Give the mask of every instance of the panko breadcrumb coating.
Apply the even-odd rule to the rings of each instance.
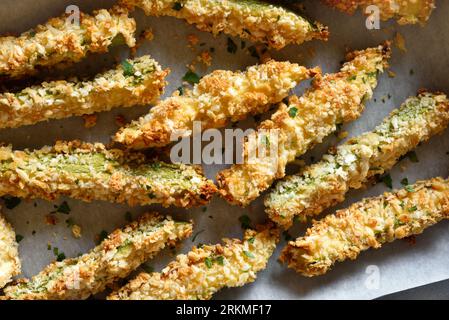
[[[77,115],[77,116],[110,110],[116,107],[129,107],[137,105],[143,105],[155,102],[163,92],[166,83],[164,79],[169,71],[163,71],[158,63],[149,56],[145,56],[132,60],[126,60],[114,69],[98,75],[92,81],[65,80],[46,82],[39,85],[26,88],[16,93],[0,93],[0,128],[17,127],[51,119],[59,119]]]
[[[115,135],[114,140],[134,149],[141,149],[149,147],[160,147],[170,144],[172,134],[181,133],[183,137],[192,135],[193,121],[201,121],[202,129],[225,127],[229,121],[234,122],[242,120],[251,115],[262,113],[268,110],[271,105],[282,101],[298,83],[315,75],[319,71],[314,69],[310,70],[297,64],[285,62],[270,61],[266,63],[250,67],[245,72],[237,72],[218,70],[202,78],[199,83],[194,86],[193,90],[186,90],[183,95],[179,95],[178,91],[171,97],[161,102],[150,110],[147,115],[123,128]]]
[[[53,262],[37,275],[30,279],[21,279],[4,289],[5,299],[30,300],[43,300],[86,299],[90,296],[101,292],[118,280],[126,277],[145,261],[153,257],[167,246],[172,246],[177,242],[190,236],[192,232],[192,223],[174,221],[170,218],[154,213],[144,215],[137,221],[133,222],[122,229],[117,229],[112,233],[99,245],[89,252],[79,257],[67,259],[60,262]]]
[[[0,37],[0,76],[9,76],[15,78],[36,74],[40,68],[69,63],[75,63],[86,57],[88,53],[100,53],[107,52],[109,47],[113,45],[125,43],[132,48],[135,44],[134,34],[136,29],[135,19],[129,17],[126,9],[118,7],[108,10],[102,9],[94,12],[92,16],[81,12],[79,25],[70,20],[67,15],[51,19],[46,23],[24,33],[17,37],[10,36]]]
[[[304,275],[309,277],[323,274],[330,270],[334,263],[348,259],[355,260],[360,252],[373,248],[380,248],[382,244],[422,233],[427,228],[449,217],[449,181],[441,178],[435,178],[427,181],[422,181],[398,191],[373,198],[369,198],[354,204],[346,209],[337,211],[336,215],[330,215],[315,223],[307,232],[305,236],[290,242],[284,249],[280,258],[282,262],[288,263],[289,267]]]
[[[158,161],[151,161],[142,154],[138,153],[128,153],[118,149],[107,150],[101,143],[91,144],[78,141],[66,142],[58,141],[54,147],[47,146],[39,150],[31,151],[14,151],[9,147],[0,147],[0,195],[11,195],[24,198],[38,198],[53,200],[62,195],[86,201],[101,200],[132,205],[146,205],[157,203],[167,206],[172,205],[183,207],[197,206],[206,204],[215,192],[216,188],[212,181],[205,178],[200,167],[175,164],[169,164]]]
[[[445,94],[422,92],[416,97],[409,98],[400,108],[395,110],[378,126],[372,131],[351,139],[339,146],[331,153],[324,156],[322,161],[302,169],[299,174],[287,177],[284,181],[279,182],[267,197],[265,201],[266,211],[271,219],[280,225],[286,228],[290,227],[295,216],[304,218],[308,215],[317,215],[326,209],[344,200],[346,192],[351,188],[358,189],[393,167],[401,157],[432,136],[441,133],[449,124],[449,102]]]
[[[194,24],[199,29],[216,35],[222,32],[232,36],[236,36],[256,42],[264,43],[275,49],[280,49],[289,44],[299,44],[314,39],[327,40],[329,34],[327,28],[319,23],[313,23],[293,11],[258,0],[120,0],[120,4],[130,9],[137,7],[142,8],[147,16],[170,16],[186,20],[190,24]]]
[[[435,0],[322,0],[327,4],[352,15],[360,6],[365,14],[366,7],[374,5],[378,7],[381,19],[383,20],[387,20],[392,18],[397,19],[398,23],[402,25],[407,24],[414,24],[418,23],[423,24],[427,22],[435,6]]]
[[[161,273],[142,273],[119,290],[111,294],[107,299],[114,300],[202,300],[209,299],[219,290],[226,287],[238,287],[254,281],[258,272],[264,269],[275,248],[279,238],[278,231],[271,226],[267,226],[258,231],[246,230],[243,241],[236,239],[223,239],[224,245],[204,245],[199,248],[195,247],[187,254],[178,255],[175,261],[171,262]]]
[[[16,235],[13,228],[6,220],[0,212],[0,289],[10,282],[14,276],[20,274],[21,270],[21,264],[19,258],[18,248],[18,244],[16,240]]]
[[[387,60],[390,56],[389,43],[378,47],[360,51],[356,51],[348,55],[348,60],[339,73],[329,74],[322,77],[316,77],[312,87],[300,98],[296,96],[291,97],[288,105],[282,103],[270,119],[262,122],[256,133],[251,134],[244,146],[243,155],[244,163],[234,165],[230,168],[220,172],[217,177],[221,195],[230,203],[245,206],[258,197],[261,192],[269,188],[274,181],[285,176],[285,169],[287,164],[293,161],[316,144],[321,143],[324,138],[337,129],[337,125],[357,119],[361,114],[364,108],[364,102],[372,97],[373,91],[377,84],[377,76],[387,65]],[[259,156],[248,161],[249,157],[254,153],[252,148],[248,142],[252,137],[254,141],[264,141],[269,149],[274,149],[269,156]],[[277,142],[270,141],[269,136],[277,134]]]

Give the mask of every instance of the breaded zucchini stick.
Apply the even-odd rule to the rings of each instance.
[[[313,23],[293,11],[258,0],[121,0],[120,4],[130,9],[138,7],[144,10],[146,15],[153,16],[170,16],[185,20],[190,24],[194,24],[199,29],[216,35],[222,32],[232,36],[236,36],[256,42],[264,43],[275,49],[280,49],[289,44],[299,44],[313,39],[328,40],[328,28],[316,22]]]
[[[346,192],[351,188],[358,189],[370,182],[376,175],[380,175],[391,168],[401,157],[432,136],[442,132],[449,124],[449,102],[446,95],[423,92],[416,97],[409,98],[399,109],[395,110],[378,126],[372,131],[351,139],[323,157],[322,161],[302,169],[300,174],[287,177],[284,181],[279,182],[265,200],[266,211],[271,219],[283,227],[290,227],[295,216],[303,218],[308,215],[318,215],[324,210],[344,200]]]
[[[336,215],[330,215],[315,223],[307,232],[305,236],[290,242],[284,249],[280,258],[282,262],[288,263],[289,267],[306,276],[314,276],[323,274],[330,270],[334,263],[348,259],[355,260],[360,252],[373,248],[380,248],[382,244],[421,233],[426,229],[449,216],[449,181],[441,178],[435,178],[427,181],[422,181],[398,191],[373,198],[369,198],[354,204],[346,209],[337,211]]]
[[[15,78],[35,74],[41,67],[49,67],[63,63],[74,63],[80,61],[89,53],[106,53],[111,45],[120,44],[124,42],[131,48],[135,45],[134,33],[136,29],[135,19],[128,17],[128,11],[117,6],[109,11],[102,9],[94,12],[93,16],[81,12],[79,25],[68,20],[66,15],[51,19],[46,23],[24,33],[18,37],[8,36],[0,37],[0,76],[9,76]]]
[[[126,60],[114,69],[98,75],[91,81],[63,81],[44,82],[40,85],[30,87],[16,93],[0,93],[0,128],[15,127],[34,124],[41,121],[64,118],[76,115],[90,114],[102,111],[108,111],[116,107],[128,107],[147,104],[155,102],[163,92],[166,83],[164,79],[168,72],[162,70],[159,64],[148,56],[144,56],[133,60]]]
[[[147,115],[123,128],[115,135],[114,140],[134,149],[141,149],[149,147],[161,147],[171,143],[171,136],[177,132],[189,137],[192,133],[194,121],[201,121],[202,129],[225,127],[229,121],[233,122],[242,120],[248,116],[253,115],[267,111],[271,105],[279,102],[288,96],[289,90],[295,87],[300,82],[316,74],[318,70],[310,70],[297,64],[286,62],[269,61],[265,64],[249,67],[245,72],[217,70],[201,79],[199,83],[195,85],[192,91],[187,91],[181,96],[177,90],[173,96],[161,102],[157,106],[153,107]]]
[[[414,24],[418,23],[423,24],[427,22],[435,6],[435,0],[322,0],[327,4],[352,15],[360,6],[364,12],[368,6],[374,5],[378,7],[380,11],[381,20],[387,20],[392,18],[397,19],[398,23],[402,25],[407,24]]]
[[[117,229],[112,233],[99,245],[89,252],[79,257],[67,259],[60,262],[53,262],[37,275],[30,279],[22,279],[4,289],[6,299],[31,300],[45,300],[86,299],[90,296],[101,292],[118,280],[126,277],[145,261],[151,258],[168,245],[173,245],[177,242],[190,236],[192,232],[192,223],[174,221],[170,218],[154,213],[144,215],[137,221],[133,222],[122,229]]]
[[[14,276],[20,274],[21,270],[21,264],[19,259],[18,248],[18,244],[16,240],[16,235],[12,227],[6,220],[0,212],[0,289],[10,282]]]
[[[107,299],[114,300],[202,300],[209,299],[219,290],[226,287],[238,287],[254,281],[256,277],[256,273],[264,269],[278,242],[278,231],[270,226],[258,231],[246,230],[243,241],[236,239],[224,239],[224,245],[205,245],[200,248],[195,247],[187,254],[178,255],[175,261],[171,262],[161,273],[141,273],[124,287],[110,295]]]
[[[148,205],[154,203],[158,203],[166,206],[173,205],[184,207],[203,205],[207,203],[216,190],[215,184],[204,177],[200,167],[150,161],[142,154],[124,152],[118,149],[107,150],[104,145],[98,143],[94,144],[82,143],[80,141],[64,142],[59,141],[54,147],[47,147],[34,151],[14,151],[9,147],[0,147],[0,195],[10,195],[26,198],[38,198],[53,200],[59,196],[64,195],[85,201],[102,200],[118,203],[127,203],[131,205]]]
[[[357,119],[360,115],[364,108],[364,101],[370,99],[377,84],[377,75],[386,67],[390,52],[388,44],[349,54],[348,59],[339,73],[326,75],[321,78],[316,78],[312,87],[300,98],[294,96],[289,100],[289,105],[281,104],[270,120],[263,121],[256,133],[250,135],[245,143],[243,154],[244,164],[237,164],[228,169],[221,171],[217,176],[221,195],[231,203],[245,206],[258,197],[261,192],[269,188],[274,181],[285,176],[286,165],[297,157],[303,154],[314,145],[321,142],[328,135],[337,129],[337,125]],[[254,141],[264,141],[268,148],[275,149],[270,156],[259,156],[249,161],[249,156],[253,153],[249,142],[252,137]],[[277,142],[270,142],[268,135],[276,135]]]

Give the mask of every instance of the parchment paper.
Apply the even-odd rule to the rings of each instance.
[[[272,57],[302,63],[309,67],[319,65],[326,72],[337,71],[347,48],[362,49],[392,38],[397,30],[406,38],[407,53],[395,49],[390,68],[397,75],[393,78],[383,74],[375,93],[375,98],[369,102],[361,119],[344,127],[352,136],[372,129],[394,108],[399,106],[407,96],[415,95],[419,87],[449,92],[449,81],[447,63],[449,44],[447,40],[449,5],[448,1],[439,1],[427,27],[411,26],[400,27],[393,22],[381,23],[381,30],[369,31],[365,28],[365,18],[360,14],[350,17],[326,7],[318,1],[305,1],[309,15],[330,27],[331,37],[328,43],[314,41],[301,46],[291,46],[279,52],[272,52]],[[404,240],[385,245],[382,249],[365,252],[357,260],[338,263],[328,275],[312,278],[304,278],[278,263],[279,250],[286,244],[284,239],[280,243],[266,270],[260,273],[256,282],[241,288],[225,289],[216,295],[215,299],[367,299],[440,280],[449,278],[449,231],[447,222],[441,222],[418,237],[415,246]],[[69,257],[88,251],[95,245],[95,237],[104,230],[109,232],[126,224],[125,212],[130,211],[134,217],[145,211],[159,207],[130,207],[102,202],[85,203],[70,199],[59,199],[53,203],[42,201],[23,201],[13,210],[3,209],[18,234],[24,237],[20,244],[20,254],[23,265],[22,276],[31,277],[54,259],[54,254],[47,246],[57,247]],[[187,67],[201,50],[214,47],[213,66],[207,69],[198,66],[196,72],[203,75],[215,69],[242,69],[258,61],[239,48],[236,54],[227,53],[227,36],[214,37],[174,18],[147,18],[139,11],[133,15],[137,18],[139,31],[152,26],[155,37],[152,42],[144,42],[138,51],[138,55],[150,54],[171,71],[166,95],[171,94],[180,84]],[[13,144],[15,148],[39,148],[58,139],[80,139],[92,142],[109,142],[109,138],[118,128],[114,121],[116,115],[123,114],[128,121],[146,112],[148,107],[127,108],[99,114],[97,125],[90,129],[83,128],[83,119],[78,117],[15,129],[0,130],[0,141]],[[206,209],[185,210],[172,208],[160,210],[181,219],[194,219],[196,232],[205,230],[197,236],[195,243],[215,243],[223,237],[242,237],[242,232],[238,218],[247,213],[254,223],[263,221],[265,217],[260,199],[245,209],[231,206],[219,198],[215,198]],[[94,8],[110,7],[115,1],[17,0],[2,0],[0,6],[0,33],[21,32],[62,13],[68,4],[78,4],[83,11],[91,12]],[[449,155],[449,131],[417,148],[418,164],[404,159],[391,173],[395,187],[400,187],[400,180],[406,176],[412,184],[415,180],[448,175]],[[93,75],[101,69],[114,66],[114,60],[128,57],[128,48],[119,48],[106,55],[96,55],[68,70],[67,74],[78,73]],[[364,197],[378,195],[387,188],[381,183],[366,190],[349,193],[346,202],[337,207],[342,208]],[[44,217],[63,201],[67,200],[72,212],[68,215],[59,214],[57,226],[47,225]],[[312,156],[318,160],[323,152],[338,140],[333,136],[302,158],[309,162]],[[173,253],[168,251],[147,263],[158,271],[173,258]],[[74,239],[65,222],[69,218],[82,227],[82,239]],[[370,279],[371,264],[378,268],[380,276],[378,289],[366,285]],[[194,50],[187,47],[188,34],[196,34],[205,45]],[[304,232],[306,226],[296,226],[288,232],[295,238]],[[222,166],[206,166],[207,175],[212,178]],[[193,244],[189,238],[177,252],[187,252]],[[254,120],[247,120],[242,126],[254,126]],[[239,46],[240,39],[234,39]],[[405,166],[405,172],[399,169]]]

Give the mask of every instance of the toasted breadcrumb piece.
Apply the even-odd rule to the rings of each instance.
[[[321,161],[308,167],[303,168],[299,174],[287,177],[284,181],[279,182],[267,197],[265,201],[266,211],[272,220],[286,228],[290,227],[295,216],[299,216],[303,218],[308,215],[317,215],[326,209],[344,200],[346,192],[352,188],[357,190],[373,180],[376,175],[381,175],[394,166],[401,157],[411,151],[419,144],[428,140],[431,136],[441,133],[449,124],[449,102],[445,94],[422,92],[418,96],[409,98],[400,108],[395,110],[378,126],[372,131],[353,138],[338,147],[334,153],[325,155]]]
[[[383,20],[387,20],[392,18],[397,19],[398,23],[402,25],[407,24],[414,24],[419,23],[422,25],[427,22],[435,6],[435,0],[322,0],[327,4],[352,15],[360,6],[365,14],[370,13],[371,12],[366,12],[367,7],[374,5],[378,7],[381,19]]]
[[[254,42],[262,42],[278,50],[289,44],[299,44],[313,39],[328,40],[328,28],[318,23],[313,23],[293,11],[258,0],[134,0],[122,0],[118,3],[130,9],[138,7],[144,10],[146,15],[153,16],[170,16],[186,20],[190,24],[194,24],[199,29],[216,35],[222,32],[232,36],[239,36],[244,39],[248,39]]]
[[[107,299],[114,300],[200,300],[210,299],[217,291],[227,287],[239,287],[251,282],[255,281],[257,273],[265,268],[270,257],[275,249],[279,237],[278,231],[270,226],[268,226],[258,231],[246,230],[243,241],[236,239],[223,239],[224,245],[205,245],[200,248],[194,247],[189,253],[180,255],[159,273],[141,273],[122,288],[110,295]]]
[[[79,25],[69,20],[67,15],[51,19],[46,23],[24,33],[18,37],[8,36],[0,38],[0,76],[9,76],[15,78],[36,74],[39,68],[77,62],[86,57],[88,53],[100,53],[107,52],[110,46],[125,43],[132,48],[135,44],[134,34],[136,29],[136,24],[133,18],[128,17],[128,12],[123,8],[115,7],[109,11],[102,9],[94,12],[93,16],[81,12]]]
[[[270,119],[262,122],[256,133],[250,134],[243,150],[244,163],[234,165],[230,168],[220,172],[217,177],[221,195],[230,203],[245,206],[255,199],[277,179],[284,177],[286,166],[308,150],[316,144],[321,143],[323,139],[337,129],[337,125],[357,119],[361,114],[364,108],[364,102],[372,97],[373,91],[377,84],[377,76],[387,65],[387,60],[390,56],[389,43],[378,47],[360,51],[356,51],[348,55],[348,62],[344,64],[340,72],[315,78],[313,85],[302,97],[292,96],[288,105],[282,103]],[[255,157],[255,153],[250,141],[264,141],[270,151],[270,156],[259,155]],[[269,141],[272,135],[277,141]]]
[[[143,105],[156,102],[162,93],[166,84],[164,80],[169,70],[162,70],[158,63],[149,56],[145,56],[132,60],[126,60],[114,69],[98,75],[93,80],[81,81],[76,80],[70,81],[59,81],[45,82],[39,85],[26,88],[16,93],[0,93],[0,128],[17,127],[51,119],[59,119],[77,115],[83,115],[110,110],[117,107],[129,107],[137,105]]]
[[[329,215],[309,228],[305,236],[290,242],[284,249],[280,258],[282,262],[288,263],[289,267],[304,275],[309,277],[323,274],[330,270],[334,263],[348,259],[355,260],[360,252],[373,248],[380,248],[382,244],[422,233],[425,229],[449,217],[449,181],[441,178],[436,178],[426,181],[422,181],[398,191],[373,198],[369,198],[352,205],[349,208],[337,211],[335,215]]]
[[[16,240],[16,235],[13,228],[6,220],[0,212],[0,289],[10,282],[14,276],[20,274],[21,270],[21,264],[19,258],[18,248],[18,244]]]
[[[91,144],[78,141],[66,142],[59,141],[52,147],[48,146],[36,151],[14,151],[9,147],[0,147],[0,195],[11,195],[24,198],[38,198],[53,200],[63,195],[86,201],[101,200],[132,205],[148,205],[154,203],[158,203],[164,206],[174,205],[182,207],[188,207],[206,204],[217,189],[212,181],[205,178],[200,167],[166,163],[149,160],[141,153],[128,153],[118,149],[107,150],[101,143]]]
[[[134,149],[141,149],[149,147],[161,147],[171,143],[172,135],[191,136],[194,121],[201,121],[202,129],[225,127],[229,121],[234,122],[242,120],[249,116],[265,112],[273,104],[282,101],[299,82],[315,75],[318,71],[314,69],[310,70],[297,64],[286,62],[269,61],[268,63],[249,67],[245,72],[237,72],[218,70],[202,78],[199,83],[194,86],[193,90],[187,90],[180,96],[178,91],[171,97],[161,102],[150,110],[148,114],[121,129],[114,137],[115,141]]]
[[[192,232],[192,223],[172,221],[171,217],[167,217],[154,213],[148,213],[121,229],[117,229],[112,233],[99,245],[88,253],[76,258],[66,259],[60,262],[53,262],[37,275],[30,279],[22,279],[4,289],[6,299],[32,300],[46,300],[85,299],[94,294],[101,292],[109,285],[120,279],[127,277],[130,273],[147,260],[153,257],[164,248],[190,236]]]

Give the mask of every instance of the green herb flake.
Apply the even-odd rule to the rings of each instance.
[[[255,239],[256,238],[252,237],[248,239],[248,243],[253,244],[255,240]]]
[[[199,83],[200,79],[200,78],[197,74],[190,70],[188,70],[182,79],[182,80],[187,82],[192,85]]]
[[[408,209],[409,212],[413,212],[418,210],[417,206],[413,206]]]
[[[178,11],[182,10],[183,6],[180,2],[175,2],[172,8],[173,10]]]
[[[244,250],[243,252],[247,257],[252,259],[255,258],[254,254],[248,251],[246,251]]]
[[[227,51],[232,54],[235,54],[237,52],[237,48],[238,48],[236,44],[232,39],[228,37],[227,40]]]
[[[184,93],[184,89],[181,85],[180,87],[178,87],[177,91],[178,91],[180,96],[182,96]]]
[[[213,262],[211,259],[212,258],[207,257],[206,259],[205,257],[205,263],[206,265],[209,269],[212,268]]]
[[[65,222],[67,226],[67,228],[70,228],[74,226],[75,224],[73,219],[71,218],[70,218],[65,221]]]
[[[63,201],[58,207],[57,205],[55,212],[51,212],[53,213],[57,212],[55,213],[69,214],[71,210],[67,202],[68,201]]]
[[[19,243],[24,239],[24,236],[17,234],[16,237],[16,242]]]
[[[388,174],[382,177],[382,181],[388,188],[392,189],[393,187],[393,182],[391,177],[390,174]]]
[[[102,230],[98,236],[98,243],[100,243],[108,237],[108,232],[104,230]]]
[[[122,62],[123,72],[124,76],[130,77],[128,76],[133,76],[135,71],[134,72],[134,67],[129,61],[125,60]]]
[[[290,241],[294,239],[288,232],[289,231],[283,231],[283,233],[282,233],[284,237],[285,241]]]
[[[215,260],[219,265],[223,266],[224,264],[224,257],[222,256],[217,256],[215,259]]]
[[[239,217],[239,220],[241,224],[242,229],[247,230],[245,229],[250,229],[251,220],[248,215],[243,215]]]
[[[410,185],[409,184],[408,178],[404,178],[400,181],[401,185],[406,186]]]
[[[298,110],[296,107],[293,107],[289,109],[288,113],[291,118],[295,118],[297,114]]]
[[[16,207],[21,203],[21,199],[16,197],[6,196],[2,197],[3,200],[6,208],[10,210],[14,209]]]
[[[405,187],[405,190],[411,193],[415,191],[413,187],[414,186],[408,185]]]
[[[409,151],[406,155],[412,163],[418,163],[419,161],[418,157],[417,156],[416,152],[412,151],[410,153]]]

